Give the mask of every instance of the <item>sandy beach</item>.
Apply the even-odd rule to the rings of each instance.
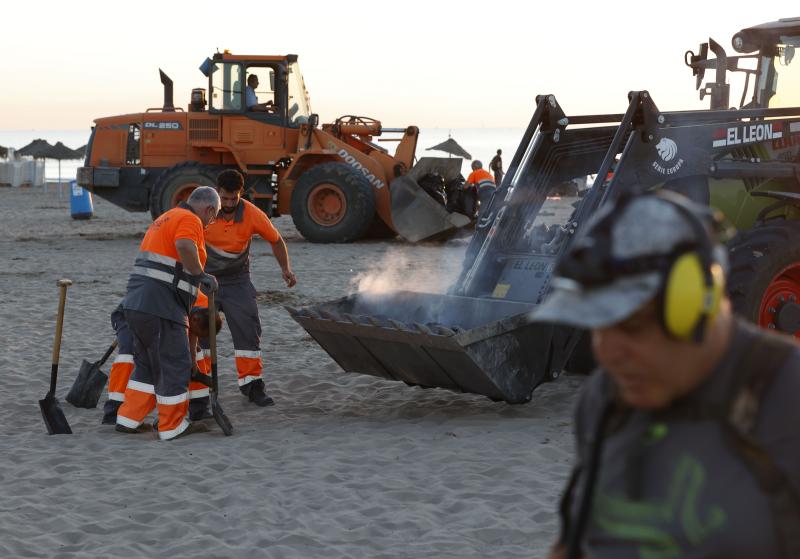
[[[478,396],[415,388],[362,375],[344,373],[287,313],[282,305],[300,306],[341,297],[362,285],[442,291],[458,271],[464,244],[411,246],[397,241],[332,246],[309,244],[298,235],[288,216],[274,220],[286,239],[299,284],[286,290],[267,244],[254,242],[253,278],[259,294],[267,390],[277,401],[273,408],[255,408],[236,390],[232,344],[226,327],[220,337],[221,401],[236,430],[227,439],[211,421],[211,431],[167,443],[158,443],[151,434],[124,435],[100,424],[101,410],[76,409],[63,401],[83,359],[95,362],[114,338],[108,317],[124,293],[128,272],[150,214],[132,214],[95,198],[95,219],[77,222],[69,217],[68,201],[37,189],[1,189],[0,252],[4,266],[0,270],[0,425],[0,557],[250,557],[299,558],[542,557],[557,533],[557,502],[573,457],[571,412],[582,377],[566,375],[537,389],[530,404],[511,406]],[[75,434],[48,437],[36,402],[47,393],[58,293],[55,281],[64,276],[75,281],[68,294],[57,395]]]

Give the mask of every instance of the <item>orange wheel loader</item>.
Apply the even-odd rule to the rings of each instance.
[[[319,127],[317,114],[313,114],[296,55],[266,56],[235,55],[225,51],[205,60],[199,69],[208,79],[208,87],[193,89],[187,110],[173,106],[172,80],[160,71],[164,90],[164,106],[138,113],[95,119],[87,149],[85,164],[77,171],[78,184],[130,211],[150,211],[154,218],[186,198],[197,185],[213,185],[216,175],[225,168],[236,168],[245,175],[247,196],[269,216],[290,214],[302,236],[313,242],[350,242],[366,236],[391,236],[397,234],[412,242],[441,237],[471,223],[473,219],[420,188],[417,180],[434,175],[451,184],[460,182],[461,158],[423,158],[415,164],[418,127],[384,128],[378,120],[350,115]],[[394,155],[375,142],[396,141]]]

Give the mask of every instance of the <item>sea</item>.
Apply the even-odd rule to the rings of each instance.
[[[448,156],[441,152],[427,150],[451,137],[475,159],[480,159],[487,170],[490,161],[498,149],[502,150],[504,168],[507,168],[524,133],[524,128],[421,128],[416,154],[418,159],[425,156]],[[0,131],[0,146],[19,149],[36,139],[44,139],[53,144],[60,141],[68,147],[76,149],[86,144],[89,140],[90,128],[83,130],[34,130]],[[83,160],[65,160],[60,162],[60,175],[62,181],[74,180],[78,167],[83,165]],[[57,181],[59,176],[59,161],[46,159],[45,177],[49,181]],[[462,172],[466,177],[470,169],[468,160],[463,162]],[[382,145],[392,152],[391,144],[384,143]]]

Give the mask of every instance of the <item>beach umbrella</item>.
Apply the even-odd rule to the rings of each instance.
[[[48,152],[54,147],[45,140],[43,139],[37,139],[15,152],[19,155],[32,157],[36,159],[43,159],[49,157]]]
[[[87,145],[83,145],[75,150],[77,154],[78,153],[80,157],[80,158],[84,158],[86,154]]]
[[[62,142],[58,141],[55,145],[50,147],[50,149],[45,152],[45,158],[56,159],[58,162],[58,182],[59,196],[61,193],[61,161],[64,160],[80,159],[81,157],[76,151],[66,146]]]
[[[470,160],[472,159],[471,155],[452,138],[448,138],[446,141],[426,149],[431,150],[443,151],[443,152]]]

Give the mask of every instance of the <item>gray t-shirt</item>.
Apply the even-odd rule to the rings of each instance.
[[[586,557],[594,559],[757,559],[778,557],[777,533],[767,499],[759,487],[757,480],[723,434],[721,424],[713,419],[684,418],[674,415],[633,410],[620,428],[606,438],[589,522],[585,531]],[[796,491],[800,494],[800,349],[799,345],[775,376],[763,399],[755,427],[756,441],[768,453]],[[724,404],[738,365],[752,347],[754,336],[767,335],[750,324],[738,322],[730,350],[710,378],[686,399],[691,407],[700,406],[709,409]],[[607,375],[599,370],[586,382],[577,410],[578,453],[584,459],[604,399],[602,395]],[[583,485],[579,482],[575,496],[583,494]]]

